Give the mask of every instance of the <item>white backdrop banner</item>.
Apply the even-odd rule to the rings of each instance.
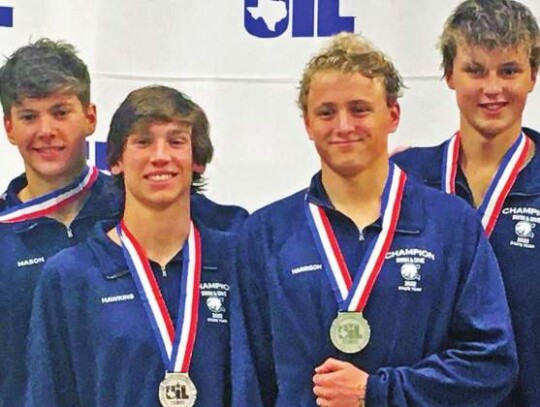
[[[361,32],[392,58],[403,76],[408,88],[401,100],[402,120],[398,132],[391,136],[391,145],[433,145],[452,135],[457,128],[458,114],[453,95],[441,80],[440,59],[436,46],[444,21],[459,1],[404,0],[197,0],[0,0],[0,52],[7,56],[17,48],[41,37],[64,40],[73,44],[88,65],[92,76],[92,98],[98,108],[98,129],[90,139],[89,159],[103,163],[103,146],[113,112],[131,89],[150,84],[162,84],[175,87],[189,95],[207,111],[212,127],[211,137],[216,149],[215,158],[208,168],[208,196],[222,203],[236,203],[252,210],[307,186],[311,176],[318,167],[318,157],[303,128],[300,112],[295,104],[298,82],[305,63],[327,40],[326,36],[339,31]],[[0,138],[0,189],[4,189],[10,179],[23,171],[22,163],[15,149],[2,134]],[[530,96],[524,122],[527,126],[539,128],[540,90]],[[540,19],[540,0],[523,1]]]

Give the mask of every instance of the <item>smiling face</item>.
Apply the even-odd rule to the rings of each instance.
[[[304,115],[305,127],[321,158],[323,172],[329,170],[344,177],[355,176],[379,160],[387,160],[387,139],[389,134],[395,131],[399,122],[400,110],[397,102],[388,103],[384,86],[380,78],[369,78],[359,73],[344,74],[334,69],[316,73],[313,77],[307,97],[307,107]]]
[[[516,137],[520,132],[523,112],[528,95],[533,90],[536,80],[536,72],[531,69],[528,51],[523,47],[517,48],[496,48],[492,50],[473,46],[459,46],[453,64],[452,70],[447,74],[446,79],[448,86],[456,92],[456,99],[460,111],[462,132],[465,138],[469,130],[475,131],[485,138],[493,138],[499,136]]]
[[[191,134],[191,124],[179,121],[154,122],[144,126],[136,126],[135,130],[127,136],[124,149],[120,159],[111,169],[114,175],[123,174],[126,194],[126,208],[133,204],[162,209],[183,200],[189,199],[193,168]]]
[[[27,179],[47,182],[60,181],[66,184],[79,175],[85,163],[85,138],[95,130],[96,122],[96,113],[95,106],[91,104],[85,108],[75,95],[58,92],[43,98],[26,98],[11,108],[10,114],[4,117],[4,126],[10,142],[18,148],[24,161]]]

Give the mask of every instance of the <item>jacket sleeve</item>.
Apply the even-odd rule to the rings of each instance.
[[[264,264],[264,256],[261,243],[264,239],[262,235],[253,232],[251,226],[242,230],[236,252],[235,267],[232,278],[231,316],[232,385],[233,389],[233,405],[254,407],[275,405],[277,390],[273,359],[270,322],[267,296],[264,284],[266,272]]]
[[[60,275],[54,267],[50,267],[46,264],[43,270],[34,298],[30,326],[29,343],[27,357],[28,380],[25,407],[51,406],[66,407],[76,407],[80,405],[77,395],[75,376],[72,368],[71,349],[68,325],[63,299],[64,297],[61,282]]]
[[[494,406],[509,392],[517,375],[517,359],[513,334],[506,297],[497,261],[480,225],[475,218],[463,217],[461,253],[448,253],[449,256],[461,255],[460,281],[455,294],[455,302],[451,324],[448,334],[448,344],[438,352],[429,356],[413,366],[405,367],[389,367],[381,368],[368,379],[366,406]]]

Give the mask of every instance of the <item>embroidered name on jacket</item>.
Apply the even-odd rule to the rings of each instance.
[[[200,292],[201,300],[205,303],[209,313],[207,317],[207,321],[213,323],[228,323],[227,314],[227,310],[225,306],[226,301],[230,288],[229,284],[220,282],[202,282],[200,285]]]
[[[105,304],[110,303],[114,303],[133,300],[135,299],[135,295],[132,293],[127,293],[129,294],[125,294],[110,296],[102,297],[101,299],[101,303]]]
[[[17,261],[17,267],[24,267],[31,266],[43,263],[45,262],[45,258],[43,257],[37,257],[33,258],[25,259]]]
[[[510,240],[510,246],[519,247],[529,249],[534,249],[535,245],[533,239],[535,235],[534,231],[537,225],[540,224],[540,209],[529,207],[512,207],[510,208],[504,208],[502,212],[503,216],[511,216],[511,219],[514,224],[514,229],[515,237]]]
[[[322,270],[322,264],[308,264],[310,265],[299,266],[301,267],[296,267],[291,270],[291,274],[295,275],[296,274],[305,273],[303,272],[317,271]]]
[[[426,261],[435,261],[435,254],[426,249],[412,248],[408,248],[406,249],[398,249],[387,253],[386,260],[388,261],[393,259],[399,268],[402,280],[402,284],[397,287],[398,291],[407,292],[420,293],[423,289],[421,281],[422,279],[422,266],[426,264]]]

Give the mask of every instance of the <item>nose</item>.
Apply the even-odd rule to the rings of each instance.
[[[40,138],[51,138],[54,134],[54,126],[52,118],[47,115],[41,115],[39,118],[38,122],[38,126],[37,133]]]
[[[159,137],[154,143],[152,154],[152,162],[157,165],[166,163],[170,160],[169,147],[167,141]]]
[[[348,111],[346,110],[341,110],[338,115],[338,131],[340,134],[347,133],[351,132],[353,129],[352,121]]]
[[[489,96],[495,96],[501,93],[503,87],[502,83],[503,79],[498,76],[496,72],[489,74],[486,79],[484,87],[484,93]]]

